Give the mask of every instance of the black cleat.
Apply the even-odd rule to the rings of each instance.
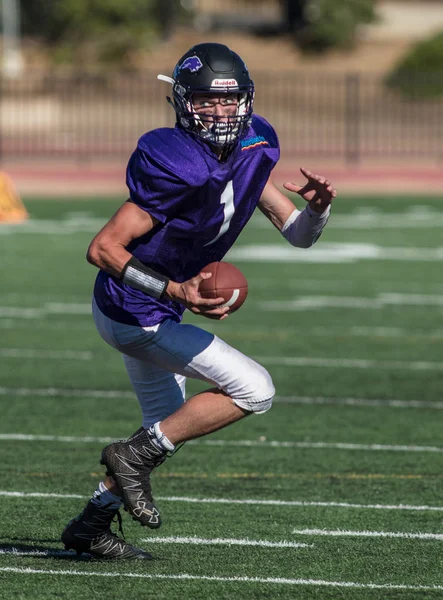
[[[62,533],[61,540],[65,546],[66,550],[75,550],[79,556],[84,552],[91,554],[95,558],[117,560],[152,559],[152,555],[127,543],[112,532],[110,528],[112,520],[117,514],[120,532],[121,530],[121,519],[118,509],[109,510],[105,507],[100,507],[89,501],[82,513],[70,521]]]
[[[150,480],[150,475],[153,469],[165,461],[168,453],[160,449],[153,441],[154,437],[150,430],[141,428],[129,438],[113,443],[105,447],[102,452],[101,464],[107,466],[107,474],[112,476],[120,490],[125,508],[135,521],[140,522],[142,526],[147,526],[154,529],[161,527],[161,520],[159,512],[154,504]]]

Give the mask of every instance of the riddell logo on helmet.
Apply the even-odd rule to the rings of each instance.
[[[238,87],[238,82],[234,79],[216,79],[212,81],[211,86],[212,87]]]

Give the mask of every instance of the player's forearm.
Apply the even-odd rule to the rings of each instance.
[[[280,231],[289,217],[294,211],[295,207],[291,200],[286,196],[269,180],[264,189],[258,204],[258,207],[277,229]]]
[[[98,268],[103,270],[116,277],[120,277],[125,266],[131,258],[133,256],[121,245],[116,245],[110,246],[103,244],[96,240],[94,240],[88,248],[87,257],[88,262]]]

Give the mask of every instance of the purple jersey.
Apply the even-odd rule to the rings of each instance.
[[[127,181],[131,201],[157,219],[159,223],[147,234],[131,242],[127,250],[147,266],[177,282],[183,282],[195,276],[209,263],[221,260],[232,246],[253,213],[272,170],[279,158],[278,138],[273,128],[261,117],[254,115],[248,131],[225,162],[220,161],[211,148],[197,137],[177,127],[156,129],[141,137],[127,167]],[[167,298],[159,300],[125,284],[101,270],[97,277],[94,292],[99,309],[113,320],[131,325],[152,326],[169,318],[179,322],[186,307]]]

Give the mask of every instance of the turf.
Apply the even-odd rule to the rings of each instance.
[[[188,444],[153,475],[153,485],[165,523],[159,532],[146,531],[123,515],[127,540],[152,552],[155,560],[145,563],[112,563],[79,559],[63,551],[59,536],[66,522],[80,511],[103,473],[98,461],[105,438],[125,437],[140,426],[139,407],[129,385],[120,355],[105,345],[95,331],[89,309],[95,270],[83,259],[91,238],[118,206],[120,200],[24,199],[32,218],[25,225],[0,226],[3,283],[0,293],[0,424],[2,524],[0,538],[0,596],[7,598],[163,598],[168,599],[257,598],[357,600],[442,598],[443,491],[441,425],[443,374],[443,285],[441,281],[443,198],[350,197],[337,200],[331,221],[314,250],[294,251],[294,261],[282,258],[289,247],[261,215],[256,215],[238,240],[237,250],[227,257],[243,270],[249,281],[249,296],[242,310],[220,324],[189,315],[184,320],[209,329],[264,364],[272,374],[278,395],[268,414],[251,417],[208,437]],[[257,260],[255,247],[265,248],[276,258]],[[322,257],[306,263],[306,253],[324,249]],[[203,389],[202,384],[188,381],[187,395]]]

